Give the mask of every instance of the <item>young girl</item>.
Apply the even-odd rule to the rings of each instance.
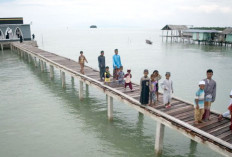
[[[127,73],[124,77],[125,79],[125,91],[126,89],[126,88],[128,85],[131,90],[132,92],[133,87],[132,86],[131,79],[132,77],[130,68],[129,70],[128,68]]]
[[[118,84],[120,85],[124,85],[124,75],[123,68],[122,65],[118,73]]]
[[[81,68],[80,71],[83,75],[84,73],[84,63],[87,62],[88,64],[88,62],[84,55],[83,56],[83,51],[80,51],[79,61],[80,67]]]
[[[143,105],[147,105],[149,102],[149,98],[150,88],[151,82],[149,77],[148,76],[149,73],[147,69],[145,69],[144,72],[144,76],[141,78],[140,83],[140,94],[141,92],[140,97],[140,103]]]
[[[109,85],[110,81],[110,79],[111,75],[109,71],[109,67],[107,66],[105,70],[104,77],[104,83],[108,85]]]
[[[150,100],[150,105],[151,107],[153,102],[155,104],[157,100],[156,99],[157,85],[157,81],[155,80],[155,76],[153,73],[151,76],[151,85]]]
[[[158,99],[159,95],[158,97],[159,93],[159,81],[162,77],[159,73],[159,71],[158,70],[154,70],[154,72],[153,73],[155,77],[154,80],[157,81],[156,87],[156,91],[157,101],[160,101]]]

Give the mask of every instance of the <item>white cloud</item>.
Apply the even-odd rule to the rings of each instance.
[[[210,5],[206,5],[192,6],[183,6],[179,7],[181,10],[195,12],[195,13],[198,12],[210,14],[211,13],[232,13],[232,8],[227,6],[228,7],[224,6],[221,6],[214,4]]]
[[[205,0],[128,0],[16,0],[14,1],[0,3],[0,15],[3,17],[16,16],[20,16],[24,17],[26,23],[33,21],[33,27],[67,27],[87,27],[92,24],[96,24],[102,27],[157,27],[159,28],[168,23],[179,24],[196,24],[200,25],[205,23],[205,19],[207,16],[208,23],[211,24],[216,21],[220,25],[232,25],[232,21],[228,21],[231,15],[231,10],[232,2],[227,1],[225,5],[220,2]],[[216,12],[219,15],[213,17]],[[223,17],[219,18],[217,17],[223,14]]]

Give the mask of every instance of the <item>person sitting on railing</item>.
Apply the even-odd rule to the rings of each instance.
[[[232,91],[231,89],[230,95],[230,99],[228,109],[227,111],[220,115],[219,115],[218,119],[220,122],[223,118],[224,116],[224,118],[229,116],[230,114],[231,116],[231,121],[230,130],[232,130]]]

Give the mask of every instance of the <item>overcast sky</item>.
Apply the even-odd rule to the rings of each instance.
[[[166,24],[182,24],[198,26],[232,26],[232,0],[0,0],[0,17],[24,17],[24,23],[29,23],[32,21],[34,28],[44,28],[56,26],[56,27],[83,28],[88,28],[92,23],[104,28],[113,27],[129,27],[160,28]]]

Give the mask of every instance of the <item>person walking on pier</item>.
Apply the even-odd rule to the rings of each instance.
[[[101,54],[98,58],[99,68],[100,72],[100,76],[101,82],[103,80],[105,71],[105,60],[104,51],[101,51]]]
[[[205,85],[205,81],[200,81],[199,84],[199,88],[197,92],[196,91],[195,102],[195,107],[194,116],[195,120],[194,124],[196,125],[196,124],[204,122],[202,120],[202,119],[204,112],[204,103],[205,95],[204,91]]]
[[[88,63],[87,59],[86,58],[83,54],[83,51],[80,51],[79,61],[80,67],[81,68],[80,71],[84,76],[84,63],[87,62]]]
[[[203,116],[203,120],[208,121],[206,120],[210,120],[210,114],[211,102],[212,104],[215,100],[216,96],[216,83],[212,78],[213,74],[213,70],[212,69],[208,69],[207,72],[207,77],[208,78],[204,79],[205,83],[205,90],[204,88],[205,96],[205,101],[204,105],[205,111]]]
[[[156,101],[159,101],[158,97],[159,99],[159,80],[161,80],[162,76],[160,75],[158,70],[154,70],[153,74],[155,78],[154,79],[156,82],[157,80],[156,89],[156,94],[157,98]]]
[[[162,89],[164,90],[163,97],[163,102],[166,108],[170,108],[171,106],[171,102],[173,90],[173,84],[172,80],[170,80],[171,73],[170,72],[166,72],[166,78],[161,85]]]
[[[33,41],[35,39],[35,35],[33,33],[32,35]]]
[[[24,42],[23,41],[23,38],[21,34],[20,36],[20,43]]]
[[[146,68],[144,71],[144,76],[141,78],[140,83],[140,103],[143,105],[147,105],[149,102],[149,97],[151,82],[149,77],[148,76],[149,72]]]
[[[117,75],[117,69],[120,69],[121,65],[122,67],[120,55],[118,55],[118,49],[115,49],[115,55],[113,57],[113,78],[116,79]]]

